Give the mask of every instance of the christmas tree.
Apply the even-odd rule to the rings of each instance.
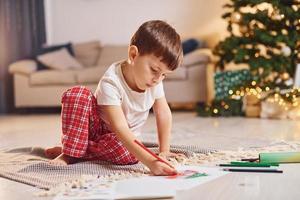
[[[294,77],[296,65],[299,63],[300,53],[300,0],[271,0],[267,1],[257,0],[231,0],[231,3],[224,5],[229,10],[221,17],[228,21],[227,29],[231,35],[221,42],[220,42],[214,50],[214,53],[220,58],[217,64],[218,67],[223,68],[228,63],[233,62],[237,64],[244,63],[248,64],[252,75],[256,78],[259,85],[268,86],[272,88],[276,87],[283,88],[292,86],[291,81],[286,81]]]
[[[299,95],[298,90],[292,90],[296,67],[300,62],[300,0],[270,0],[266,1],[260,0],[230,0],[229,4],[224,5],[225,12],[222,16],[228,23],[227,29],[230,35],[227,37],[216,46],[213,52],[218,58],[216,65],[217,68],[222,69],[229,63],[244,64],[248,65],[252,80],[247,80],[237,87],[228,88],[230,97],[224,99],[225,102],[237,93],[239,94],[248,92],[252,90],[253,94],[258,95],[262,92],[267,91],[269,96],[277,93],[286,99],[292,101]],[[286,89],[292,89],[287,91]]]

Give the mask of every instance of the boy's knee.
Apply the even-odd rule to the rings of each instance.
[[[79,98],[82,100],[83,99],[90,100],[93,95],[93,94],[89,89],[84,86],[75,86],[71,88],[70,88],[64,92],[62,96],[61,103],[67,102],[65,101],[68,100],[75,100]]]

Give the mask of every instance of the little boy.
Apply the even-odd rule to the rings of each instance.
[[[62,99],[62,147],[57,147],[46,149],[45,154],[49,157],[56,158],[50,162],[58,164],[67,164],[82,160],[89,160],[94,159],[105,160],[117,164],[134,164],[140,161],[147,166],[154,175],[168,175],[177,173],[175,169],[158,160],[134,142],[140,133],[140,129],[147,119],[150,109],[153,108],[156,119],[160,155],[166,156],[174,156],[175,154],[170,153],[169,144],[171,129],[172,117],[170,109],[165,98],[162,81],[165,77],[179,66],[182,60],[182,52],[180,36],[176,32],[170,25],[165,22],[158,20],[154,20],[143,23],[132,37],[128,52],[128,60],[113,63],[105,73],[99,83],[94,95],[89,90],[84,87],[79,86],[71,88],[64,93]]]

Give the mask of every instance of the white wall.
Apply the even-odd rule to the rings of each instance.
[[[46,0],[45,6],[46,12],[47,44],[56,44],[70,41],[77,42],[86,41],[96,39],[100,40],[104,44],[127,44],[135,31],[143,22],[152,19],[161,19],[166,21],[176,28],[180,35],[184,37],[198,36],[204,32],[209,32],[217,30],[225,30],[226,23],[220,18],[224,11],[221,7],[227,0]]]

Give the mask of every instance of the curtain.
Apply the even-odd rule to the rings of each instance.
[[[13,82],[12,77],[8,72],[8,65],[18,60],[32,58],[41,46],[46,42],[44,4],[44,0],[0,0],[0,113],[8,113],[14,111]]]

